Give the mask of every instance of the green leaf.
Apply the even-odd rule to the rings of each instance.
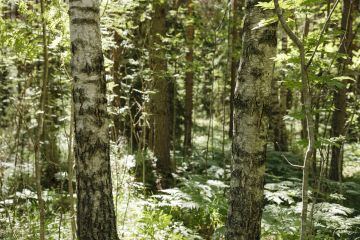
[[[274,5],[273,1],[268,1],[270,2],[259,2],[256,6],[260,7],[266,10],[273,9],[274,9]]]

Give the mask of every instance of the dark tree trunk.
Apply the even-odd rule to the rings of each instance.
[[[170,186],[172,181],[172,172],[170,154],[170,125],[171,119],[169,101],[169,79],[166,75],[167,69],[167,63],[165,57],[165,52],[163,48],[162,37],[165,37],[166,31],[166,21],[167,5],[165,0],[165,2],[158,0],[153,0],[153,10],[151,35],[150,64],[153,76],[153,89],[154,93],[150,94],[151,110],[152,117],[151,122],[151,129],[150,138],[152,139],[150,147],[151,147],[157,160],[156,167],[159,175],[158,188],[166,188]]]
[[[275,57],[276,53],[277,40],[276,35],[276,23],[261,28],[253,29],[262,19],[267,19],[273,15],[272,11],[264,10],[257,6],[260,1],[246,0],[245,15],[244,21],[242,51],[234,98],[233,101],[235,113],[234,114],[234,132],[232,148],[232,167],[230,187],[230,197],[227,224],[226,239],[231,240],[256,240],[260,239],[261,233],[261,220],[263,204],[263,194],[265,167],[266,147],[268,130],[271,92],[271,82],[273,66],[273,61],[271,58]]]
[[[42,186],[46,188],[56,187],[60,185],[60,181],[55,176],[60,170],[60,165],[61,151],[58,144],[58,127],[60,124],[57,117],[61,111],[58,106],[54,105],[56,101],[61,95],[58,90],[59,89],[54,80],[55,80],[50,72],[48,79],[49,82],[44,94],[45,107],[44,120],[44,125],[43,134],[42,138],[44,142],[41,146],[41,152],[43,160],[43,164],[42,169],[43,172],[42,177]],[[49,67],[49,71],[53,72],[55,70]]]
[[[307,124],[307,120],[305,116],[301,119],[301,126],[302,126],[300,134],[301,139],[305,140],[306,139],[308,138],[307,128],[308,130]],[[310,20],[306,17],[305,19],[303,35],[303,39],[306,39],[309,33],[310,29]],[[302,108],[302,112],[305,112],[303,102],[304,104],[304,94],[302,91],[301,94],[300,103]]]
[[[100,21],[100,15],[99,11],[100,3],[98,0],[90,0],[86,1],[70,1],[69,16],[70,14],[70,34],[72,58],[71,64],[74,83],[73,98],[74,102],[75,134],[75,145],[74,150],[76,162],[77,197],[77,235],[80,240],[118,240],[116,228],[116,220],[113,201],[110,162],[109,141],[107,105],[106,94],[106,83],[104,69],[104,61],[101,44]]]
[[[185,75],[185,112],[184,117],[185,122],[184,143],[184,150],[186,157],[190,153],[192,145],[192,122],[193,100],[193,80],[194,76],[193,65],[193,45],[194,35],[193,12],[193,5],[192,0],[187,0],[187,8],[189,20],[185,27],[186,31],[186,38],[187,50],[186,55],[187,67]]]
[[[10,86],[10,82],[8,79],[8,72],[6,68],[4,67],[0,67],[0,80],[1,84],[0,89],[0,127],[2,128],[6,128],[8,125],[8,120],[6,119],[7,111],[8,106],[9,108],[9,103],[6,101],[4,100],[9,99],[10,95],[10,90],[9,84]],[[4,64],[3,61],[0,61],[1,66],[2,65]]]
[[[274,75],[272,85],[272,105],[271,112],[272,110],[270,121],[270,127],[273,134],[272,138],[275,151],[288,151],[288,135],[284,118],[287,112],[286,101],[287,103],[287,93],[288,89],[279,81],[283,81],[286,75],[282,72],[278,73],[276,69],[274,69]],[[281,52],[286,53],[287,51],[287,35],[284,31],[279,31],[283,34],[281,35],[282,45]]]
[[[234,108],[233,103],[235,88],[236,79],[236,75],[238,70],[241,48],[241,44],[242,32],[241,25],[243,16],[243,12],[244,0],[232,0],[232,11],[230,23],[231,23],[231,29],[232,27],[229,47],[230,49],[230,62],[231,60],[230,67],[230,86],[231,90],[230,95],[230,112],[229,135],[230,139],[233,135],[234,121],[233,116],[234,118]]]
[[[347,58],[345,60],[341,58],[337,60],[340,64],[339,73],[341,75],[346,75],[348,72],[347,65],[351,62],[352,50],[352,32],[353,18],[352,13],[354,9],[356,1],[343,0],[342,10],[341,29],[344,33],[341,37],[343,40],[340,46],[339,52],[342,54],[346,54]],[[331,137],[338,138],[345,135],[345,127],[347,116],[346,112],[347,100],[346,96],[347,94],[347,90],[346,85],[334,91],[334,105],[335,109],[332,116],[331,127]],[[342,155],[343,147],[343,140],[338,140],[337,142],[338,146],[334,145],[331,148],[331,157],[329,175],[329,179],[336,181],[340,181],[342,177],[343,153]]]
[[[120,68],[122,60],[122,54],[121,54],[123,50],[121,45],[122,41],[121,37],[120,36],[117,32],[118,31],[114,31],[114,42],[116,43],[116,47],[114,48],[112,53],[113,63],[112,73],[115,86],[113,87],[113,91],[115,95],[112,104],[114,106],[116,114],[115,113],[112,117],[114,126],[112,130],[112,138],[114,141],[118,141],[124,128],[122,123],[120,114],[118,113],[120,108],[121,108],[125,105],[125,101],[121,97],[121,75]]]

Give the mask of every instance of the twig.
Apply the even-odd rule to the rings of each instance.
[[[287,163],[293,167],[299,168],[303,169],[304,166],[300,165],[297,165],[290,162],[285,155],[281,152],[281,157],[283,157],[287,162]],[[280,150],[280,147],[278,143],[278,142],[275,143],[278,145],[278,146]]]
[[[104,8],[104,9],[100,17],[101,19],[103,17],[106,11],[108,6],[109,0],[107,0],[105,5]]]
[[[231,0],[229,1],[228,2],[226,6],[226,8],[224,14],[225,15],[223,15],[221,20],[215,31],[218,32],[222,27],[224,22],[227,15],[228,10],[229,12],[229,7],[231,3]]]
[[[310,66],[316,53],[321,41],[324,34],[330,21],[332,15],[338,4],[340,0],[338,0],[334,3],[333,7],[330,12],[322,29],[319,37],[315,48],[307,64],[306,65],[306,69]]]

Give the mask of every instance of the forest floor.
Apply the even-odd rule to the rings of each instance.
[[[230,143],[227,139],[223,144],[223,137],[222,126],[218,123],[214,123],[213,138],[208,138],[208,121],[197,121],[195,126],[193,155],[189,158],[184,160],[180,148],[175,153],[177,163],[176,182],[174,187],[151,194],[144,190],[143,184],[135,181],[134,167],[141,157],[137,154],[133,155],[125,152],[121,146],[112,145],[112,162],[114,194],[118,225],[118,229],[121,239],[154,239],[158,240],[203,239],[223,239],[227,210],[227,194],[229,185]],[[322,193],[317,194],[311,193],[311,198],[314,205],[310,206],[310,214],[313,224],[313,239],[358,239],[360,235],[360,173],[360,146],[347,145],[345,160],[347,164],[344,170],[345,178],[342,184],[326,180],[322,181]],[[301,170],[290,166],[283,157],[296,164],[301,164],[302,160],[301,154],[287,153],[278,153],[269,148],[268,153],[265,189],[265,204],[262,225],[262,239],[282,239],[287,240],[298,239],[300,223],[301,199]],[[18,240],[27,239],[37,239],[38,215],[35,190],[30,186],[25,186],[13,195],[1,198],[0,207],[0,239]],[[47,239],[70,239],[71,234],[68,196],[66,191],[53,191],[49,190],[44,192],[46,200],[47,216]]]

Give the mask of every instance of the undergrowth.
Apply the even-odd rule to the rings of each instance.
[[[112,145],[111,161],[113,176],[114,197],[119,235],[121,239],[158,240],[213,239],[224,239],[227,210],[227,199],[229,187],[229,174],[230,142],[222,142],[221,125],[214,129],[215,138],[212,146],[204,135],[199,134],[194,137],[195,146],[191,158],[182,158],[181,148],[176,150],[177,171],[174,175],[177,184],[172,188],[150,193],[136,173],[139,169],[139,162],[144,162],[142,157],[152,155],[140,153],[130,154],[122,146]],[[326,191],[318,194],[314,191],[310,192],[309,214],[312,225],[312,239],[345,239],[354,240],[360,238],[360,176],[350,170],[359,164],[359,151],[355,149],[345,156],[348,165],[344,167],[347,176],[341,184],[323,179],[322,186]],[[265,188],[265,196],[262,225],[262,239],[290,240],[299,238],[301,203],[301,171],[289,165],[287,161],[301,165],[302,156],[290,153],[280,153],[268,150],[267,168]],[[20,180],[10,174],[4,181],[6,188],[2,187],[0,206],[0,239],[28,240],[37,239],[38,217],[35,189],[28,170],[23,172],[21,184],[14,185]],[[71,239],[69,207],[69,197],[65,191],[55,191],[49,190],[44,192],[46,203],[47,239]],[[149,164],[155,160],[150,157]],[[222,143],[227,151],[223,152]],[[206,147],[209,151],[206,155]]]

